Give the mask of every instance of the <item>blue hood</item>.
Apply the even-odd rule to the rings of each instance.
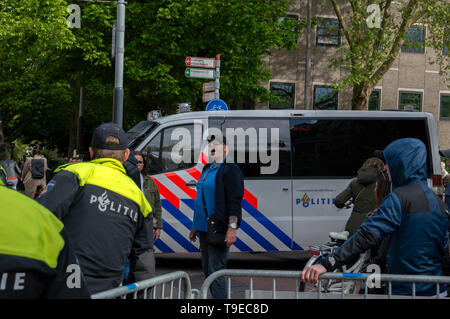
[[[392,178],[392,186],[395,188],[419,181],[426,182],[428,177],[427,164],[427,154],[426,147],[422,141],[414,138],[403,138],[395,141],[388,145],[383,152],[387,164]]]

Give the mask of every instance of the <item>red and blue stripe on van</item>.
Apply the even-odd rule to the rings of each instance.
[[[193,213],[196,194],[196,190],[185,185],[190,177],[198,181],[202,173],[196,168],[192,168],[185,171],[173,172],[164,174],[164,179],[170,181],[170,186],[168,187],[161,182],[158,178],[153,178],[158,187],[160,194],[163,198],[161,200],[162,207],[186,229],[186,233],[181,233],[163,218],[163,231],[188,252],[198,252],[198,248],[188,241],[188,234],[192,226],[192,219],[182,212],[187,210],[180,207],[187,208]],[[261,213],[258,209],[258,199],[247,189],[245,189],[242,204],[242,208],[261,225],[289,249],[298,250],[303,249],[296,243],[277,226]],[[266,251],[278,251],[279,249],[246,221],[244,216],[241,222],[240,229]],[[153,244],[162,252],[175,252],[170,246],[161,239],[160,239]],[[254,251],[243,240],[239,238],[239,232],[238,237],[234,246],[241,251]],[[207,163],[207,158],[202,152],[201,157],[203,166]]]

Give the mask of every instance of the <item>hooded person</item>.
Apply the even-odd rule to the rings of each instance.
[[[302,271],[301,278],[304,282],[317,282],[319,275],[328,271],[332,271],[345,264],[349,260],[371,248],[376,247],[385,236],[390,235],[390,240],[386,258],[388,274],[400,274],[438,276],[442,275],[442,259],[448,252],[448,231],[449,215],[442,200],[437,197],[428,186],[427,153],[425,145],[419,139],[409,138],[403,138],[395,141],[388,145],[383,153],[392,182],[392,191],[386,197],[376,212],[363,223],[356,233],[352,236],[337,250],[332,254],[321,258],[320,263],[306,268]],[[438,292],[434,283],[417,283],[415,291],[417,296],[432,296],[438,293],[442,296],[446,295],[445,284],[440,284]],[[400,295],[412,295],[412,285],[408,282],[392,282],[392,293]]]

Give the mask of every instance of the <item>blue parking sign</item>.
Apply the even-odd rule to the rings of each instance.
[[[221,111],[228,110],[228,108],[227,103],[220,99],[214,99],[216,100],[211,100],[206,106],[206,111]]]

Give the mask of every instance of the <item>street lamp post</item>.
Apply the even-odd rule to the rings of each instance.
[[[117,0],[117,19],[115,39],[116,48],[115,49],[115,83],[113,101],[113,122],[121,126],[122,126],[123,122],[123,80],[124,58],[124,50],[125,28],[125,10],[126,2],[123,0]]]
[[[305,109],[310,109],[310,95],[311,73],[311,43],[310,39],[311,29],[311,0],[307,0],[307,21],[306,44],[306,52],[305,56],[306,60],[305,67],[305,90],[304,99]]]

